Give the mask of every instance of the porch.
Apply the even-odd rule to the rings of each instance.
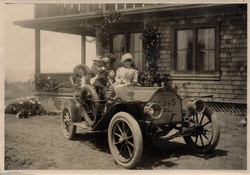
[[[122,52],[132,51],[128,46],[132,37],[129,32],[142,32],[134,29],[141,25],[143,20],[149,20],[155,23],[161,31],[161,37],[163,49],[161,52],[161,59],[159,63],[161,73],[171,74],[172,82],[177,85],[182,93],[198,94],[214,94],[213,102],[219,102],[230,103],[234,106],[228,107],[222,107],[220,110],[227,108],[235,108],[235,103],[242,104],[246,102],[246,54],[247,46],[246,42],[245,17],[246,7],[240,4],[193,4],[192,6],[180,4],[176,5],[162,4],[121,4],[35,4],[35,19],[15,22],[14,23],[23,27],[35,29],[36,53],[36,67],[35,72],[45,77],[51,76],[57,80],[59,84],[68,82],[69,73],[61,74],[43,74],[40,70],[40,31],[51,31],[61,33],[68,33],[80,36],[82,37],[81,55],[81,63],[86,63],[86,49],[84,41],[86,36],[97,36],[100,24],[105,16],[110,11],[119,9],[119,12],[125,17],[130,19],[129,23],[125,23],[122,27],[114,25],[110,32],[113,35],[127,39],[124,45]],[[188,75],[189,77],[174,72],[175,66],[174,51],[175,32],[181,29],[170,29],[173,25],[179,27],[186,25],[185,27],[198,26],[203,27],[216,21],[218,22],[215,33],[217,37],[216,43],[219,43],[218,51],[216,55],[217,61],[221,63],[216,65],[216,72],[218,69],[219,74],[203,74],[201,79],[194,78],[192,74]],[[107,51],[113,53],[115,48],[113,44],[116,40],[110,37],[110,42]],[[57,91],[63,94],[71,90],[65,83],[65,87],[60,87]],[[188,81],[192,84],[185,89],[182,85]],[[214,111],[220,108],[216,105],[214,105]],[[94,27],[92,32],[89,27]]]

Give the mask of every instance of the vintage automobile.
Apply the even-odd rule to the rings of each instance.
[[[205,104],[200,98],[191,99],[186,105],[187,109],[182,109],[182,100],[175,92],[168,88],[162,87],[153,87],[123,86],[114,88],[112,78],[115,72],[105,70],[100,73],[102,78],[103,88],[98,88],[93,85],[86,85],[82,87],[79,96],[69,99],[63,108],[61,122],[64,135],[68,140],[73,139],[76,132],[76,127],[81,127],[86,129],[90,132],[102,131],[108,133],[108,142],[110,150],[117,164],[127,168],[135,168],[140,162],[143,151],[143,143],[145,139],[150,139],[169,140],[178,137],[183,137],[187,145],[193,150],[199,153],[205,153],[214,149],[219,142],[220,132],[219,124],[216,116]],[[179,131],[169,135],[172,129]]]

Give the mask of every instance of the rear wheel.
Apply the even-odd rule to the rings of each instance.
[[[93,126],[95,123],[97,118],[98,112],[99,102],[99,98],[97,94],[95,89],[91,86],[90,85],[86,85],[81,89],[80,96],[81,100],[85,101],[84,102],[86,111],[88,116],[88,120],[86,120],[89,126]]]
[[[143,143],[141,130],[136,120],[129,114],[125,112],[118,112],[112,119],[109,125],[108,132],[108,139],[110,150],[114,158],[117,163],[118,164],[126,168],[134,168],[139,162],[141,158],[143,149]]]
[[[72,116],[73,112],[71,107],[64,107],[63,111],[62,112],[61,118],[61,122],[63,133],[66,138],[70,140],[74,138],[76,131],[76,127],[77,126],[73,125]]]
[[[217,145],[219,141],[220,135],[220,129],[218,120],[215,114],[213,114],[211,110],[207,107],[204,112],[199,114],[196,114],[198,113],[193,114],[192,119],[194,122],[196,126],[194,132],[189,136],[184,136],[184,139],[187,145],[193,150],[199,153],[205,153],[214,149]]]

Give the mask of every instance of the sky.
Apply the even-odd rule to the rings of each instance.
[[[33,77],[35,70],[35,33],[34,29],[23,28],[19,26],[13,24],[13,21],[29,19],[34,19],[34,4],[5,4],[5,63],[5,78],[8,82],[23,81],[23,82],[27,81]],[[72,72],[73,67],[81,62],[81,37],[76,35],[63,34],[52,32],[41,31],[41,73],[59,73]],[[96,52],[94,43],[87,43],[86,47],[87,53],[87,58],[94,58]],[[87,65],[91,66],[93,60],[87,59]]]

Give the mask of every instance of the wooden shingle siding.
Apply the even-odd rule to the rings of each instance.
[[[214,102],[235,103],[239,103],[246,104],[247,96],[247,14],[228,14],[223,16],[210,16],[201,18],[183,19],[161,20],[158,27],[161,32],[161,44],[162,48],[161,53],[161,58],[158,62],[159,68],[159,72],[163,73],[171,74],[171,62],[174,58],[171,57],[171,47],[174,43],[171,43],[171,31],[170,29],[172,25],[183,24],[192,24],[216,22],[220,23],[219,40],[219,61],[219,73],[217,81],[209,80],[194,80],[196,79],[191,80],[183,78],[183,80],[178,80],[173,77],[171,78],[172,86],[178,85],[178,93],[182,96],[188,96],[207,95],[214,94],[213,98],[207,100]],[[184,88],[183,89],[183,84],[188,82],[192,83]]]

